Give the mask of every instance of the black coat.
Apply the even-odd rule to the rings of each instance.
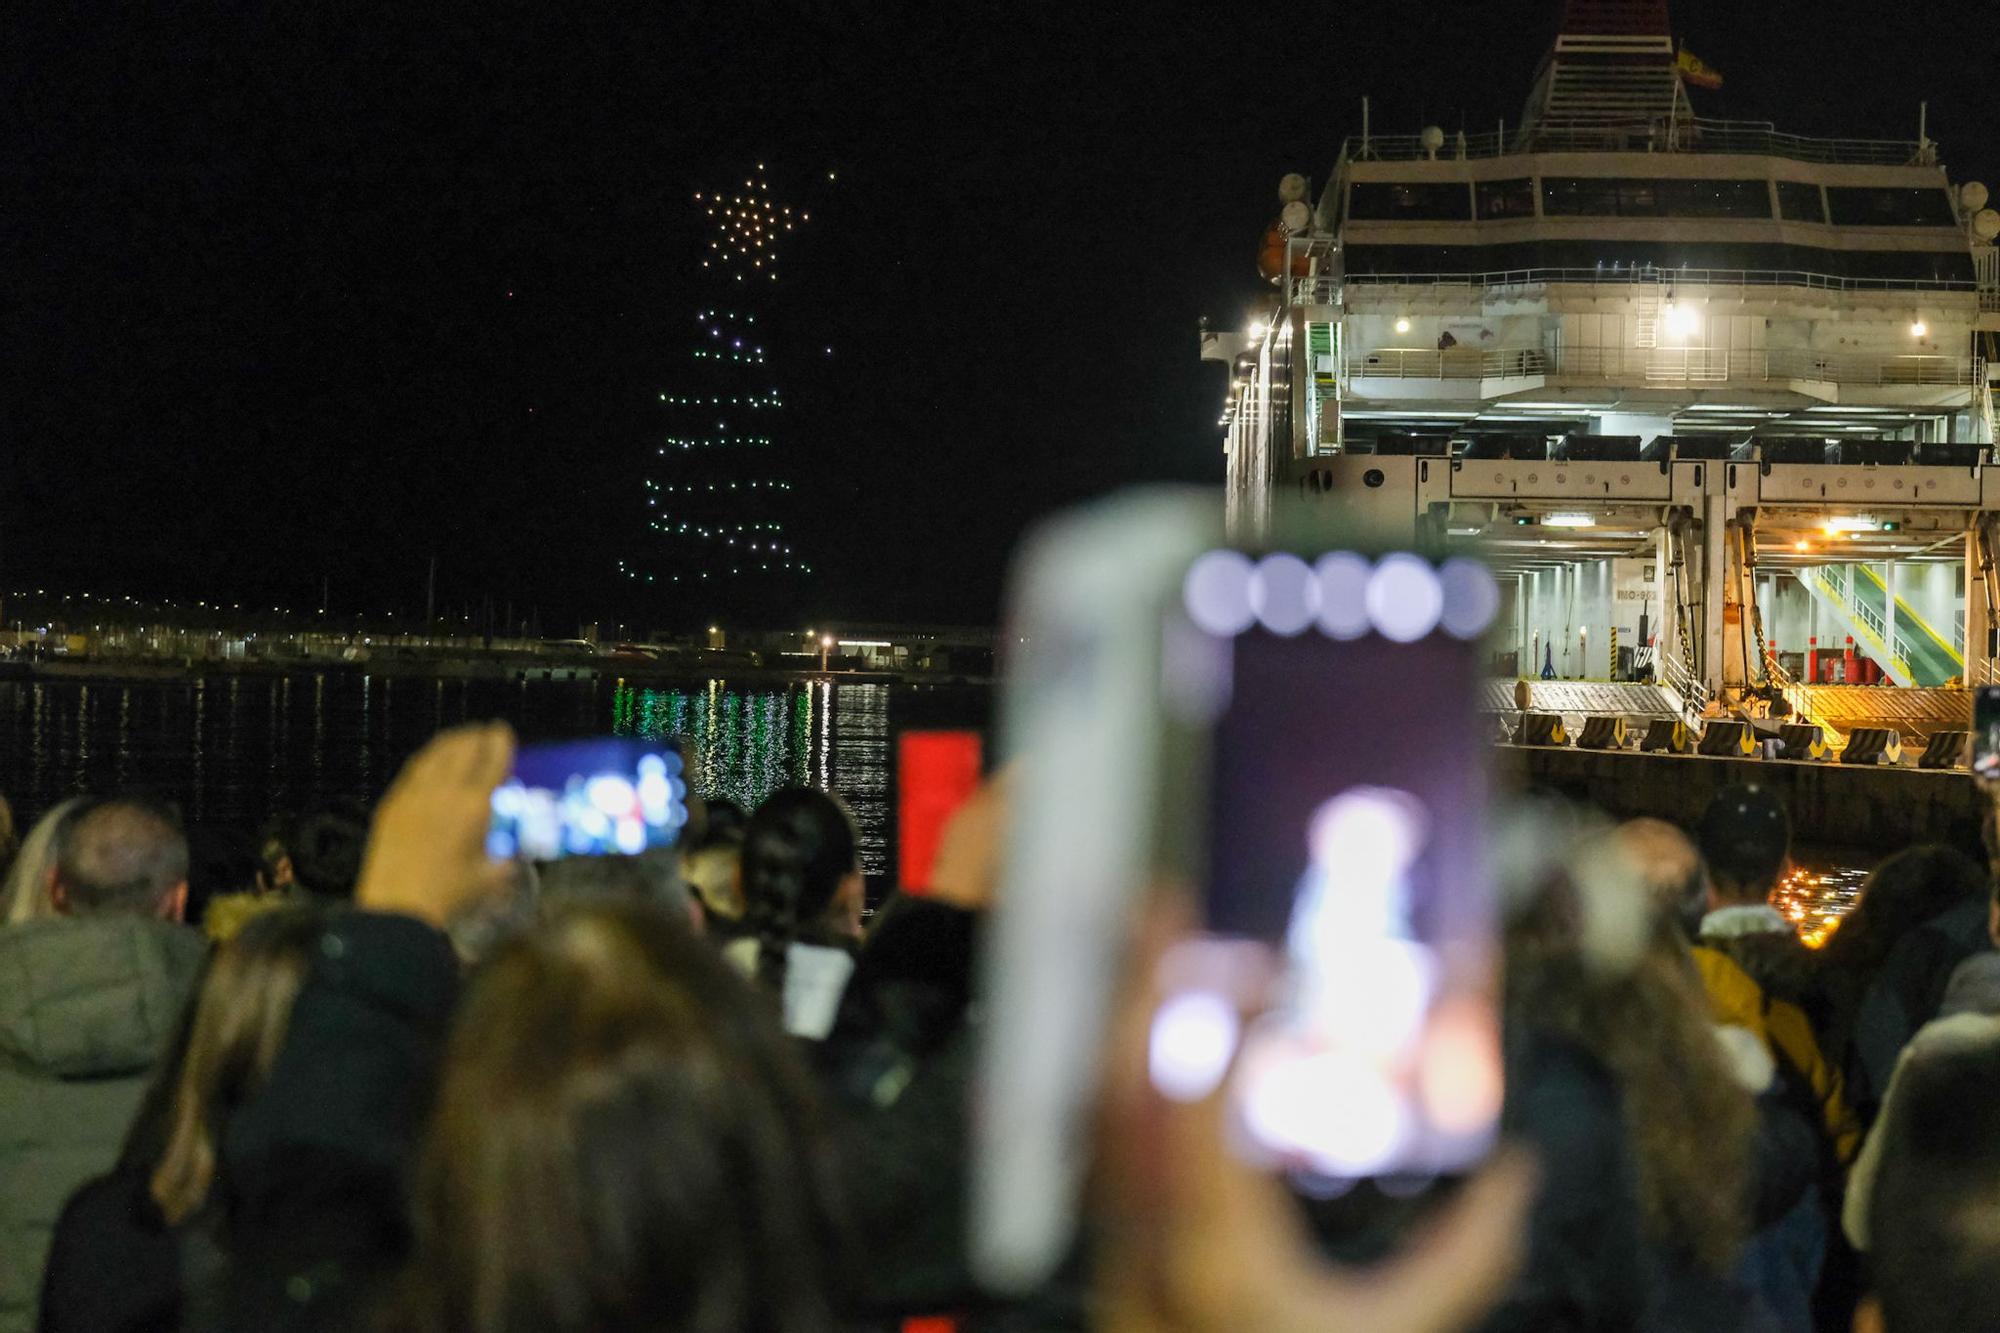
[[[82,1186],[68,1201],[57,1223],[43,1280],[39,1327],[45,1333],[128,1333],[179,1328],[183,1312],[179,1241],[150,1195],[146,1171],[123,1166]]]

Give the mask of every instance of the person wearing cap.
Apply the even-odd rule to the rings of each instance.
[[[1860,1148],[1862,1125],[1847,1101],[1842,1076],[1825,1058],[1806,1013],[1798,1002],[1810,995],[1811,955],[1791,924],[1768,900],[1789,859],[1790,824],[1783,804],[1765,787],[1749,784],[1724,789],[1711,802],[1697,827],[1697,839],[1708,871],[1706,905],[1691,951],[1717,1023],[1747,1029],[1769,1049],[1791,1102],[1821,1125],[1832,1160],[1842,1164],[1851,1161]]]
[[[1696,930],[1697,942],[1728,955],[1768,993],[1796,1004],[1808,1004],[1812,996],[1812,956],[1791,922],[1771,904],[1771,897],[1790,861],[1790,821],[1784,805],[1770,789],[1755,783],[1725,787],[1711,800],[1698,825],[1696,839],[1708,872],[1706,910]]]

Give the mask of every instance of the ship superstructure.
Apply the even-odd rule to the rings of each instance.
[[[1519,121],[1478,134],[1359,135],[1347,141],[1322,191],[1288,176],[1261,264],[1275,292],[1243,333],[1203,330],[1203,355],[1233,369],[1224,425],[1231,524],[1248,536],[1263,526],[1273,495],[1295,493],[1350,507],[1424,542],[1481,549],[1510,582],[1515,675],[1677,680],[1688,700],[1831,677],[1933,687],[1992,677],[1995,586],[1989,580],[2000,491],[1991,356],[2000,327],[1999,219],[1976,182],[1954,186],[1929,139],[1818,139],[1694,115],[1663,0],[1570,0]]]

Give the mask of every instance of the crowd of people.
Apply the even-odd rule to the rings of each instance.
[[[1825,947],[1809,948],[1772,900],[1792,854],[1788,812],[1767,788],[1726,788],[1692,830],[1649,819],[1615,824],[1549,801],[1525,806],[1535,852],[1504,869],[1504,1150],[1475,1175],[1361,1219],[1352,1201],[1304,1199],[1232,1153],[1227,1091],[1188,1100],[1159,1095],[1146,1071],[1157,962],[1190,927],[1169,904],[1135,919],[1102,1054],[1083,1221],[1071,1259],[1042,1291],[997,1297],[974,1279],[965,1224],[982,1008],[979,947],[1000,874],[1004,787],[983,790],[948,828],[924,896],[896,896],[867,914],[854,823],[835,795],[779,790],[753,812],[701,801],[673,851],[528,865],[490,862],[483,849],[490,794],[512,763],[512,735],[497,724],[444,733],[412,759],[375,810],[332,806],[194,851],[173,808],[132,794],[64,801],[19,836],[0,805],[0,1333],[15,1329],[804,1330],[1322,1330],[1971,1331],[2000,1328],[1984,1279],[1999,1269],[2000,1034],[2000,913],[1990,849],[1910,848],[1882,863]]]

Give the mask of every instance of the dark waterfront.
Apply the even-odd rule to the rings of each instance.
[[[274,813],[301,810],[331,799],[375,800],[409,754],[438,729],[471,719],[505,718],[529,741],[612,733],[681,736],[696,757],[700,789],[752,807],[778,787],[803,783],[836,791],[849,803],[861,827],[863,868],[879,893],[893,868],[895,739],[904,730],[986,724],[991,696],[986,688],[842,683],[836,678],[740,689],[721,679],[638,686],[615,680],[515,684],[321,672],[273,678],[231,677],[171,683],[18,682],[0,684],[0,789],[24,824],[67,795],[143,789],[177,802],[192,826],[250,828]]]

